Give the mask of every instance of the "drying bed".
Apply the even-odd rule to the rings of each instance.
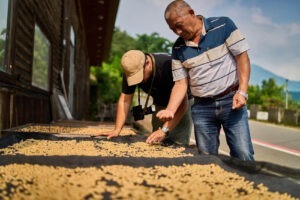
[[[225,156],[218,156],[199,155],[195,146],[183,146],[175,145],[167,147],[159,145],[149,145],[145,143],[146,135],[137,134],[135,130],[127,127],[122,131],[119,137],[108,140],[104,137],[90,137],[100,132],[112,130],[113,126],[100,125],[94,126],[81,124],[35,125],[30,124],[25,126],[7,130],[0,143],[0,199],[298,199],[299,177],[298,171],[266,163],[248,162],[241,162]]]

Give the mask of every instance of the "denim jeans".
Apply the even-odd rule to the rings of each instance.
[[[220,142],[219,137],[220,131],[222,126],[225,133],[227,143],[230,149],[230,156],[243,160],[254,160],[253,156],[254,152],[249,129],[247,107],[245,106],[238,110],[236,109],[232,110],[232,103],[234,92],[233,92],[222,97],[217,99],[209,98],[196,98],[193,106],[192,107],[192,116],[194,123],[195,135],[197,146],[200,152],[206,154],[218,154],[218,150]]]

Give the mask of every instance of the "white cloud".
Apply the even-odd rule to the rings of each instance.
[[[290,23],[292,24],[288,24],[287,27],[287,31],[290,36],[296,35],[300,35],[300,23]]]
[[[282,37],[284,34],[284,30],[283,26],[280,25],[273,22],[268,18],[265,16],[263,16],[261,10],[259,9],[253,8],[255,9],[250,9],[248,12],[250,11],[249,15],[251,16],[251,20],[249,22],[249,28],[251,28],[251,30],[247,29],[251,34],[255,40],[253,42],[257,43],[260,46],[270,47],[274,47],[283,45],[287,44],[288,37]]]
[[[171,2],[173,1],[171,0],[147,0],[147,1],[152,3],[157,6],[165,9],[166,6]]]
[[[192,8],[198,14],[203,14],[209,12],[209,11],[214,9],[215,7],[220,5],[224,3],[224,0],[209,0],[211,1],[203,0],[186,0],[186,1]],[[158,8],[156,9],[163,9],[163,11],[164,11],[168,4],[172,2],[172,0],[145,0],[148,2],[152,4]]]
[[[252,22],[254,22],[256,24],[266,26],[278,26],[272,22],[269,18],[263,15],[263,13],[260,8],[255,7],[250,10],[250,11]]]
[[[239,28],[245,35],[250,44],[251,49],[249,51],[251,62],[259,65],[276,74],[292,80],[300,80],[300,67],[299,69],[300,61],[300,53],[299,49],[300,45],[300,24],[298,23],[275,22],[271,16],[266,16],[264,11],[257,7],[246,7],[241,4],[237,5],[232,5],[226,9],[223,10],[225,14],[233,19]]]

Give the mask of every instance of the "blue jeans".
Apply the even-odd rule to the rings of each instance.
[[[193,106],[192,107],[192,115],[194,123],[195,135],[197,146],[200,152],[206,154],[218,154],[218,150],[220,142],[219,137],[221,126],[222,126],[225,133],[227,143],[230,149],[230,156],[243,160],[254,160],[253,156],[254,152],[249,129],[247,107],[245,106],[239,110],[235,109],[234,111],[232,108],[232,103],[234,92],[233,92],[222,97],[217,99],[207,98],[196,98]]]

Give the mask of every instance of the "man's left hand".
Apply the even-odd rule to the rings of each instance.
[[[238,93],[236,93],[233,98],[232,110],[233,109],[240,109],[245,105],[246,105],[247,100],[246,99],[245,97]]]

